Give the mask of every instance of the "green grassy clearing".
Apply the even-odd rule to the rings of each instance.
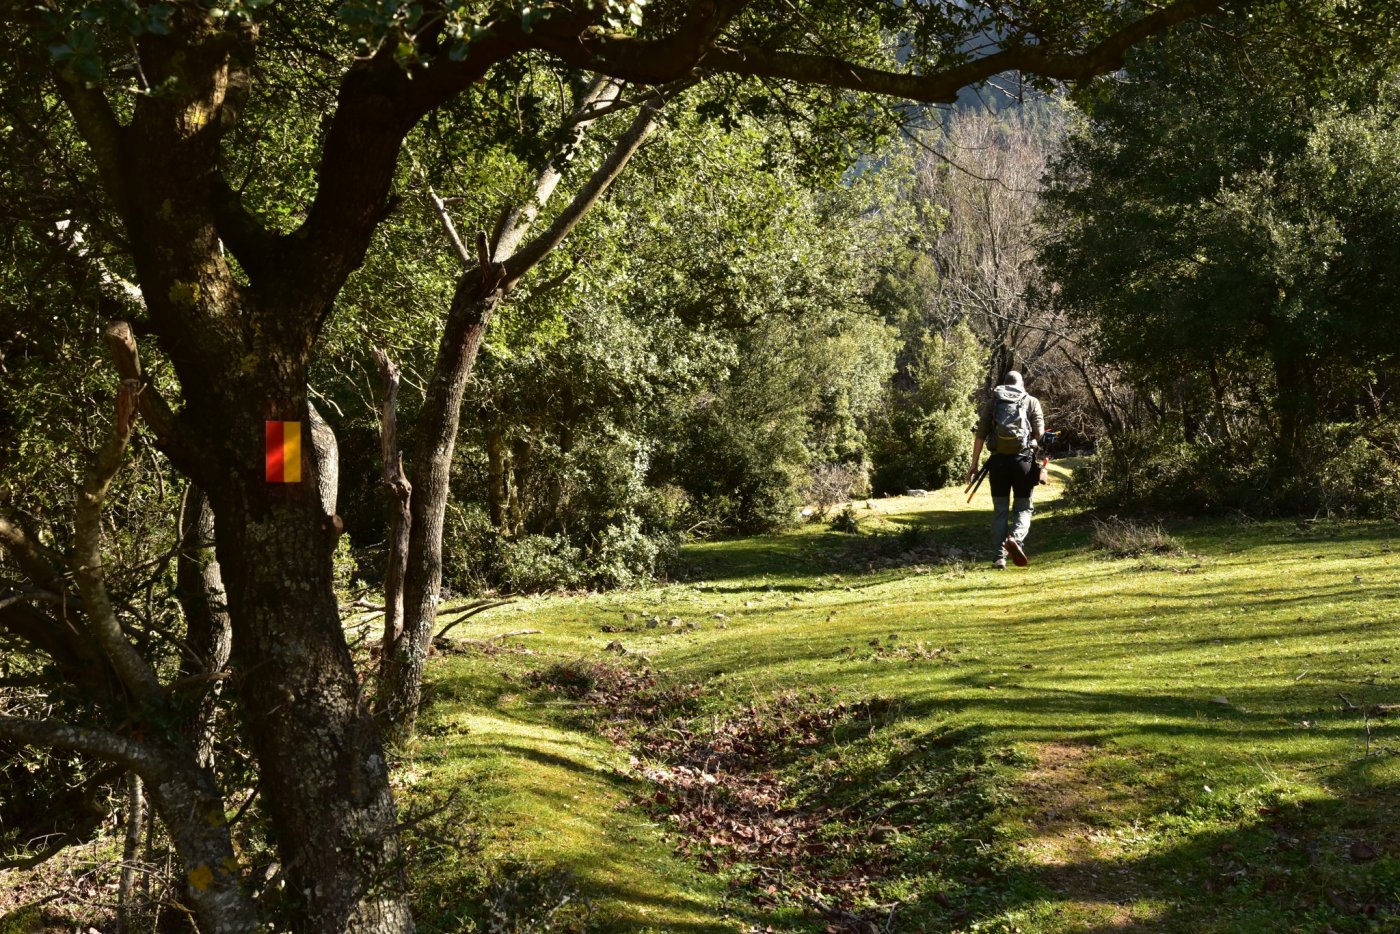
[[[863,534],[847,537],[813,524],[790,534],[690,547],[688,583],[649,590],[528,600],[484,615],[462,637],[533,627],[544,631],[518,640],[535,654],[451,655],[434,662],[424,732],[400,774],[411,802],[460,788],[484,831],[478,860],[435,860],[426,872],[425,928],[455,930],[468,876],[504,861],[568,877],[576,896],[554,918],[580,929],[630,931],[824,930],[828,922],[790,905],[766,911],[695,859],[677,855],[665,818],[630,802],[649,788],[629,762],[630,751],[590,729],[580,704],[530,688],[524,674],[563,660],[608,658],[611,640],[648,659],[664,680],[700,683],[707,723],[783,690],[831,692],[843,701],[883,697],[889,711],[868,737],[840,737],[787,768],[799,795],[812,775],[834,774],[832,794],[850,794],[852,775],[894,801],[911,781],[948,806],[924,808],[927,833],[945,835],[949,856],[910,866],[879,891],[897,910],[891,930],[1066,931],[1358,931],[1400,929],[1400,812],[1398,718],[1370,719],[1370,758],[1366,723],[1337,696],[1363,706],[1400,702],[1395,526],[1220,520],[1167,523],[1187,556],[1103,561],[1087,548],[1092,529],[1085,518],[1055,507],[1054,488],[1038,502],[1029,569],[995,572],[985,564],[919,566],[921,540],[985,551],[988,500],[966,506],[957,491],[857,505]],[[943,762],[963,741],[987,762],[950,783]],[[903,542],[876,554],[868,543],[881,534]]]

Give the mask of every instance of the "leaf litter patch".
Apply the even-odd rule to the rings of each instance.
[[[634,739],[633,769],[653,787],[638,800],[668,822],[681,839],[676,848],[709,871],[727,873],[733,891],[776,920],[819,916],[829,932],[872,932],[958,924],[986,910],[998,868],[992,830],[993,810],[1010,786],[1011,761],[972,734],[890,735],[895,711],[887,701],[836,702],[832,695],[785,693],[724,718],[674,719],[640,731]]]
[[[939,661],[949,664],[957,664],[952,655],[962,653],[959,647],[936,646],[922,640],[900,641],[897,633],[892,633],[884,639],[871,639],[863,646],[850,645],[833,655],[839,661]]]
[[[701,686],[693,683],[671,683],[661,680],[644,658],[629,656],[623,659],[580,659],[552,664],[544,669],[527,672],[524,677],[527,686],[578,703],[575,719],[595,729],[617,742],[623,742],[640,723],[647,723],[697,710],[702,692]]]
[[[954,928],[997,911],[1018,868],[996,830],[996,810],[1011,802],[1018,771],[1030,763],[1012,749],[999,749],[974,729],[917,734],[899,726],[901,710],[883,698],[843,702],[833,693],[785,693],[746,705],[724,717],[704,712],[705,686],[693,683],[667,683],[644,659],[629,656],[560,662],[524,676],[530,687],[575,703],[571,718],[632,750],[631,770],[650,786],[633,800],[666,823],[677,840],[675,850],[707,871],[726,875],[733,894],[768,916],[765,924],[818,920],[828,932],[870,932]]]

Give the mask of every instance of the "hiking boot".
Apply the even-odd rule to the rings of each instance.
[[[1006,566],[1006,557],[998,557],[993,563],[993,569],[1000,570],[1005,570]]]
[[[1021,545],[1013,537],[1008,537],[1004,544],[1006,549],[1016,566],[1025,568],[1028,564],[1028,559]]]

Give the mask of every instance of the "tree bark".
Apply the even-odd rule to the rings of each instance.
[[[257,929],[257,920],[251,900],[243,887],[240,863],[232,848],[222,795],[210,771],[190,765],[181,768],[175,755],[166,753],[166,762],[154,772],[146,771],[143,776],[154,808],[169,833],[179,857],[188,896],[197,909],[201,928],[215,934],[245,934]]]
[[[507,487],[507,471],[505,461],[505,446],[503,436],[499,430],[493,429],[487,435],[488,474],[487,485],[488,514],[492,525],[498,534],[506,534],[506,505],[508,500]]]
[[[1311,423],[1314,410],[1315,398],[1307,365],[1293,349],[1276,349],[1272,351],[1274,370],[1278,432],[1275,442],[1274,455],[1275,468],[1282,477],[1298,473],[1297,459],[1302,449],[1304,433]]]
[[[372,352],[381,376],[383,391],[380,420],[382,477],[381,484],[389,509],[389,545],[384,584],[384,633],[381,648],[380,684],[386,683],[387,671],[403,628],[403,596],[411,522],[412,487],[405,474],[397,443],[397,399],[400,377],[398,368],[383,351],[376,348]]]
[[[421,692],[421,679],[440,597],[442,531],[449,489],[450,468],[466,385],[487,324],[506,294],[569,235],[576,225],[600,200],[656,126],[657,114],[667,98],[660,96],[644,103],[611,151],[548,228],[511,255],[493,254],[484,232],[477,237],[478,265],[459,279],[422,410],[418,444],[414,459],[408,570],[405,582],[405,625],[389,664],[385,665],[379,706],[388,741],[402,743],[413,735]],[[522,212],[516,224],[499,232],[497,242],[512,247],[521,242],[536,213]],[[551,160],[541,177],[558,171]],[[451,230],[450,218],[443,222]]]
[[[132,934],[137,930],[134,905],[137,871],[135,861],[138,857],[142,831],[145,821],[144,793],[140,776],[134,772],[127,775],[127,805],[125,811],[125,829],[122,866],[119,885],[117,929],[119,934]]]
[[[339,456],[337,439],[329,424],[322,418],[316,407],[308,402],[309,425],[311,434],[312,454],[316,461],[316,471],[318,490],[323,515],[330,517],[338,533],[341,527],[337,517],[339,469]]]
[[[183,659],[181,675],[188,678],[209,677],[208,683],[200,689],[183,731],[194,747],[201,767],[212,768],[218,697],[221,691],[221,682],[215,678],[228,664],[232,643],[232,630],[220,567],[214,553],[214,515],[207,498],[197,487],[191,485],[187,487],[182,513],[181,547],[177,560],[177,587],[187,629],[186,643],[193,656]]]
[[[219,562],[223,567],[234,631],[234,663],[240,697],[253,699],[245,709],[260,769],[261,795],[276,830],[280,852],[302,906],[298,917],[287,919],[294,929],[319,932],[411,930],[411,925],[385,761],[345,643],[333,588],[331,563],[336,533],[323,513],[314,483],[302,483],[285,490],[210,490],[217,518]]]

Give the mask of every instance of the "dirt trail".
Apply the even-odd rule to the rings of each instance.
[[[1143,894],[1143,880],[1134,878],[1132,872],[1114,864],[1122,849],[1113,834],[1103,829],[1114,813],[1132,796],[1132,790],[1108,785],[1092,766],[1104,756],[1103,750],[1084,744],[1044,743],[1035,749],[1040,763],[1022,779],[1022,799],[1028,809],[1027,820],[1032,836],[1022,844],[1024,855],[1033,866],[1041,867],[1045,884],[1063,897],[1064,930],[1091,930],[1096,933],[1149,931],[1151,918],[1133,907]]]

